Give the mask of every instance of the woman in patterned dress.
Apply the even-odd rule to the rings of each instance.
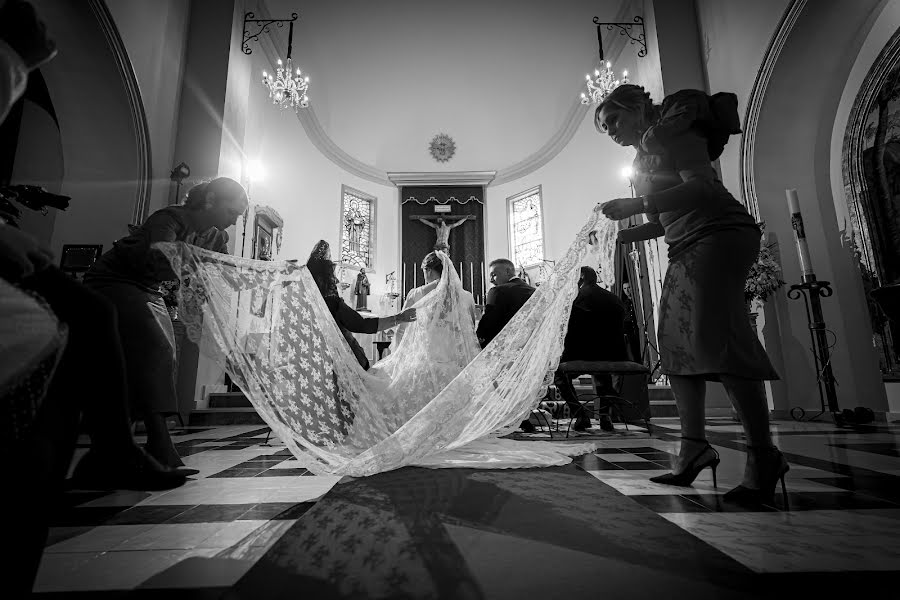
[[[709,96],[697,90],[683,90],[665,98],[662,105],[655,105],[642,87],[628,84],[617,87],[595,110],[595,127],[618,144],[636,148],[634,163],[636,197],[615,199],[601,205],[607,218],[621,220],[643,212],[649,222],[620,232],[620,242],[627,243],[664,236],[669,248],[669,265],[661,298],[658,334],[663,373],[669,376],[681,419],[682,444],[672,472],[651,480],[672,485],[690,485],[702,468],[712,467],[714,479],[719,455],[705,438],[705,394],[707,381],[721,381],[741,418],[749,450],[742,484],[725,495],[726,500],[750,503],[772,502],[775,486],[788,470],[788,463],[772,441],[763,381],[779,378],[749,323],[743,291],[747,275],[758,254],[760,230],[745,208],[726,190],[711,164],[710,131],[720,123]]]

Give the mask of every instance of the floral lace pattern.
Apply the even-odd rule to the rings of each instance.
[[[180,315],[190,338],[198,343],[202,351],[223,366],[263,418],[304,467],[317,474],[364,476],[405,466],[507,468],[566,464],[571,456],[589,451],[593,446],[502,440],[497,437],[513,431],[538,403],[552,381],[562,348],[581,265],[600,263],[602,278],[612,278],[616,227],[595,209],[551,274],[504,329],[484,350],[479,351],[468,304],[458,275],[445,254],[443,275],[437,287],[416,303],[418,319],[409,325],[394,352],[367,372],[361,369],[337,326],[307,269],[284,262],[255,261],[216,253],[180,243],[157,244],[180,277],[179,297]]]

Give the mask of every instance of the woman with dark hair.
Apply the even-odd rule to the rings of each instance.
[[[118,312],[118,326],[125,358],[132,418],[144,420],[147,430],[147,452],[163,464],[172,467],[182,467],[183,463],[169,435],[166,418],[178,412],[176,385],[176,352],[174,330],[160,290],[162,282],[178,279],[164,255],[153,245],[159,242],[183,242],[217,252],[227,253],[228,236],[226,231],[248,207],[247,193],[239,183],[229,178],[222,177],[194,186],[188,193],[184,205],[170,206],[155,212],[127,236],[115,242],[112,248],[102,256],[85,275],[84,284],[110,301]]]
[[[338,326],[362,368],[368,370],[370,365],[367,356],[352,333],[372,334],[395,327],[400,324],[416,321],[416,309],[410,308],[390,317],[364,317],[345,303],[338,292],[338,281],[335,275],[335,265],[331,259],[330,246],[326,241],[320,240],[313,248],[306,265]]]
[[[655,105],[642,87],[628,84],[617,87],[597,107],[594,120],[597,130],[610,136],[618,145],[635,147],[634,172],[635,198],[618,198],[602,204],[601,210],[610,219],[621,220],[644,212],[648,223],[620,231],[619,242],[626,243],[664,236],[669,248],[669,263],[660,304],[658,336],[663,372],[669,376],[681,419],[682,445],[672,473],[651,479],[656,482],[682,486],[690,485],[702,469],[712,467],[714,477],[720,459],[717,452],[707,441],[704,429],[706,381],[721,381],[741,418],[748,447],[746,466],[742,484],[725,494],[725,500],[755,504],[772,502],[778,480],[787,501],[783,478],[789,467],[782,453],[773,445],[763,381],[779,378],[748,319],[743,290],[745,281],[759,250],[760,229],[742,205],[726,190],[711,164],[724,144],[721,134],[722,118],[706,93],[685,89],[665,98],[662,105]]]

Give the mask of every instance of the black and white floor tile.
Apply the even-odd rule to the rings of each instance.
[[[287,597],[286,590],[317,598],[366,597],[504,598],[625,596],[640,597],[656,589],[658,597],[751,597],[789,582],[813,586],[822,598],[852,586],[882,583],[896,588],[900,561],[900,427],[883,424],[863,430],[839,429],[827,423],[776,422],[776,442],[789,458],[788,508],[779,493],[773,505],[749,509],[722,502],[721,495],[741,480],[744,446],[738,424],[728,419],[710,419],[710,440],[721,454],[717,487],[707,469],[690,488],[656,485],[647,478],[668,471],[679,443],[677,419],[653,419],[653,435],[633,426],[596,437],[597,450],[566,467],[507,471],[409,468],[361,479],[315,476],[300,467],[283,445],[258,425],[179,429],[175,440],[186,464],[201,471],[181,488],[160,493],[69,491],[55,514],[35,588],[36,594],[70,595],[179,593],[201,597]]]

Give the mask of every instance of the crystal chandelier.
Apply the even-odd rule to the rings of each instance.
[[[642,16],[635,16],[632,22],[601,22],[598,17],[593,17],[593,22],[596,26],[600,65],[594,72],[594,78],[590,74],[586,74],[586,83],[587,91],[581,94],[581,103],[586,105],[599,103],[611,92],[620,85],[628,83],[628,75],[627,70],[623,71],[621,80],[616,78],[609,61],[604,61],[602,38],[602,27],[606,26],[607,30],[618,29],[620,35],[627,37],[631,44],[637,44],[642,47],[638,52],[638,57],[646,57],[647,49]],[[632,35],[632,31],[640,28],[640,33],[636,36]]]
[[[309,106],[309,99],[306,93],[309,86],[309,76],[304,76],[298,67],[295,74],[291,56],[292,48],[293,20],[289,26],[289,34],[287,58],[284,65],[279,57],[277,61],[276,74],[272,75],[263,70],[263,84],[269,91],[269,96],[275,105],[283,109],[289,107],[294,109],[305,108]]]
[[[581,92],[581,103],[586,105],[599,103],[613,90],[620,85],[628,83],[627,70],[623,71],[622,80],[616,79],[614,73],[611,68],[611,64],[608,60],[602,71],[596,68],[593,79],[590,74],[586,74],[586,81],[587,93]]]

